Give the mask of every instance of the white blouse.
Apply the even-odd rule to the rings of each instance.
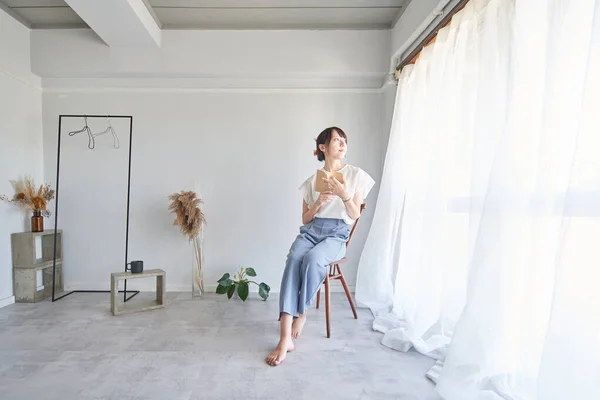
[[[363,199],[366,199],[375,182],[370,175],[358,167],[346,164],[339,172],[341,172],[346,183],[346,189],[350,197],[354,197],[357,192],[362,192]],[[339,196],[335,196],[333,200],[323,205],[315,216],[321,218],[328,218],[343,219],[349,226],[355,222],[347,213],[345,205]],[[302,184],[300,188],[304,201],[311,207],[320,195],[316,190],[316,172]]]

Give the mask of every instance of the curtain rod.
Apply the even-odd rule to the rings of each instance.
[[[426,37],[422,39],[412,52],[405,57],[396,68],[395,78],[398,80],[400,71],[407,65],[415,63],[419,56],[423,48],[434,42],[440,29],[441,29],[449,25],[454,15],[464,8],[470,0],[461,0],[452,8],[450,12],[445,15]]]

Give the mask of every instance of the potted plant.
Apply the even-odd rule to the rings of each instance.
[[[266,301],[269,295],[270,288],[265,282],[258,283],[250,280],[246,277],[256,277],[257,275],[254,269],[250,267],[246,268],[241,267],[239,272],[234,275],[234,279],[230,279],[230,274],[226,273],[219,279],[216,291],[217,294],[227,294],[228,299],[231,299],[236,291],[237,286],[237,294],[242,301],[246,300],[249,294],[249,284],[252,283],[258,286],[259,292],[258,292],[263,301]]]
[[[32,211],[31,224],[31,232],[44,232],[44,217],[50,217],[50,212],[48,209],[48,202],[54,198],[55,191],[51,187],[49,183],[41,185],[37,188],[32,177],[26,176],[22,182],[12,181],[15,190],[15,194],[12,199],[4,195],[0,196],[0,200],[8,201],[17,205],[22,208],[27,209]]]
[[[194,262],[192,286],[192,297],[200,297],[204,294],[203,275],[203,255],[202,251],[203,241],[203,226],[205,223],[205,217],[200,208],[201,201],[193,191],[179,191],[181,192],[172,194],[168,197],[172,202],[169,207],[169,210],[176,215],[174,225],[179,227],[182,234],[188,237],[189,241],[193,243],[194,258]]]

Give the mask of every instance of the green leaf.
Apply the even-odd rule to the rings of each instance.
[[[263,289],[268,293],[270,290],[271,289],[269,285],[263,282],[260,282],[262,283],[258,286],[261,288],[265,288]]]
[[[246,268],[246,274],[251,277],[253,277],[257,276],[257,275],[254,269],[250,267],[248,268]]]
[[[269,296],[270,288],[266,283],[262,282],[259,286],[259,293],[260,297],[264,300],[267,300],[268,296]]]
[[[239,284],[238,289],[238,294],[241,300],[244,301],[246,300],[249,294],[249,287],[247,282],[243,282]]]
[[[235,285],[231,285],[228,289],[227,293],[228,299],[231,299],[235,291],[235,287],[236,287]]]
[[[229,273],[225,273],[222,277],[222,278],[218,280],[218,283],[224,286],[230,286],[231,284],[230,274]]]
[[[227,293],[228,289],[229,288],[220,284],[217,286],[216,293],[219,294],[223,294]]]

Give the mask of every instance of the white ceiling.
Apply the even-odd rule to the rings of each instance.
[[[158,26],[163,29],[391,29],[411,0],[143,0]],[[0,7],[32,29],[59,29],[88,27],[85,21],[63,0],[0,0]],[[90,0],[90,4],[101,9],[103,0]]]

